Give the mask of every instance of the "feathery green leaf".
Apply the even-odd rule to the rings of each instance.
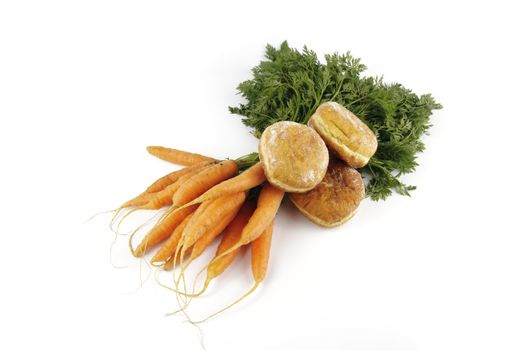
[[[431,111],[442,108],[429,94],[420,96],[399,84],[385,84],[381,78],[361,76],[367,67],[349,53],[325,55],[325,65],[320,62],[316,54],[305,46],[301,51],[291,48],[285,40],[278,49],[267,44],[265,59],[252,69],[253,79],[242,82],[238,87],[239,93],[248,101],[235,107],[229,107],[230,112],[242,116],[243,123],[252,129],[255,136],[259,137],[267,126],[279,121],[288,120],[305,124],[320,104],[327,101],[334,101],[343,105],[359,117],[375,132],[378,139],[378,150],[367,165],[359,170],[367,182],[367,195],[374,200],[385,199],[395,191],[403,195],[409,195],[416,187],[401,183],[400,176],[414,171],[417,166],[417,153],[422,152],[424,147],[421,137],[429,131]]]

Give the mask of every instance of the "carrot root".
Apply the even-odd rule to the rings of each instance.
[[[226,311],[234,306],[239,303],[254,292],[258,287],[261,284],[257,281],[250,290],[243,295],[238,299],[229,305],[221,309],[210,315],[205,318],[198,321],[194,321],[190,320],[191,323],[195,325],[203,323],[216,316],[221,313]]]
[[[105,211],[98,212],[89,217],[88,219],[84,221],[84,224],[86,224],[92,220],[96,217],[100,215],[106,214],[114,212],[120,208],[118,208],[114,209]]]
[[[109,257],[110,263],[114,269],[122,269],[127,268],[127,265],[119,266],[114,263],[113,258],[113,251],[116,243],[118,239],[118,234],[114,233],[114,238],[110,246],[109,251]]]
[[[134,212],[135,212],[141,208],[135,208],[133,209],[132,209],[125,214],[123,216],[119,221],[116,228],[114,232],[118,234],[120,233],[120,227],[123,221],[130,215]]]

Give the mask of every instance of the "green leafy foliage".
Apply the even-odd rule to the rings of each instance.
[[[442,108],[430,95],[419,96],[399,84],[385,84],[381,78],[361,76],[367,67],[349,53],[325,55],[325,64],[320,62],[315,52],[305,47],[300,51],[289,47],[286,41],[277,48],[267,45],[266,50],[266,59],[252,69],[253,79],[242,82],[238,87],[238,91],[248,102],[229,108],[231,113],[241,115],[243,123],[253,129],[253,134],[258,138],[267,126],[279,121],[288,120],[306,124],[309,118],[320,104],[327,101],[334,101],[343,105],[364,121],[375,132],[378,139],[378,150],[367,166],[359,170],[367,182],[367,195],[374,200],[385,199],[394,191],[407,196],[416,187],[405,184],[400,180],[400,176],[414,171],[417,165],[417,154],[425,149],[421,138],[428,130],[431,125],[429,119],[433,110]]]

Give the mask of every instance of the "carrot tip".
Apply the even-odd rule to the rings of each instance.
[[[131,245],[131,239],[130,241],[130,249],[132,253],[133,256],[139,258],[139,257],[143,257],[146,253],[146,249],[147,250],[145,246],[141,244],[134,249],[133,248]]]
[[[151,259],[150,262],[151,265],[155,267],[163,267],[166,263],[167,262]]]

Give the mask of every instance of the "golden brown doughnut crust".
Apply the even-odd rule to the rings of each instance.
[[[259,145],[259,155],[268,181],[278,188],[288,192],[304,192],[313,188],[322,181],[327,169],[329,158],[328,150],[322,138],[311,128],[305,125],[289,121],[283,121],[274,124],[265,129],[261,137]]]
[[[377,140],[375,135],[369,127],[350,111],[343,106],[335,102],[325,102],[320,105],[307,123],[316,130],[326,143],[329,149],[348,164],[355,168],[359,168],[365,166],[377,150]]]
[[[291,193],[289,197],[296,207],[308,218],[315,223],[325,227],[332,227],[340,225],[352,218],[365,194],[364,184],[360,173],[340,160],[333,158],[330,161],[326,175],[320,184],[312,190],[305,193]]]

